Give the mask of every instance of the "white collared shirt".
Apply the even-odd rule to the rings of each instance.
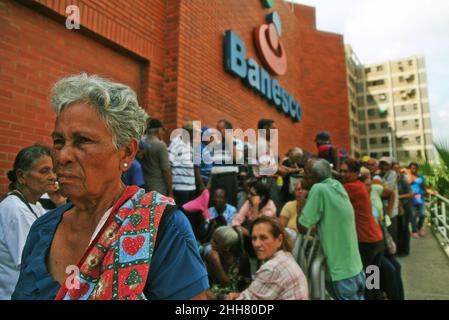
[[[3,200],[0,204],[0,300],[10,300],[16,284],[19,278],[22,252],[29,232],[32,225],[37,218],[22,201],[16,196],[10,195]],[[42,216],[46,211],[39,202],[35,204],[28,203],[38,217]]]

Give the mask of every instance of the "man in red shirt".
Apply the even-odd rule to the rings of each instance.
[[[354,209],[357,235],[359,244],[359,249],[365,271],[368,266],[375,266],[379,267],[384,250],[383,234],[379,225],[378,225],[372,212],[372,207],[370,197],[364,184],[359,180],[361,164],[357,160],[349,158],[340,166],[340,173],[343,179],[344,185]],[[366,290],[367,295],[366,299],[376,299],[377,293]]]

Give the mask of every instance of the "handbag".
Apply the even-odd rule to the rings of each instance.
[[[383,223],[381,226],[381,227],[384,237],[385,248],[386,248],[388,254],[392,256],[396,254],[397,250],[396,244],[393,239],[387,228]]]

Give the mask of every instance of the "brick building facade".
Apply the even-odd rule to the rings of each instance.
[[[50,144],[50,136],[54,123],[54,117],[50,109],[49,96],[52,84],[61,77],[82,72],[98,74],[130,85],[138,94],[141,105],[153,116],[161,118],[169,129],[181,126],[185,120],[200,120],[202,124],[215,126],[217,120],[225,118],[233,122],[234,126],[244,129],[255,127],[259,118],[272,118],[278,123],[280,150],[283,154],[289,147],[298,146],[315,152],[313,139],[316,131],[329,130],[335,144],[347,149],[350,143],[345,56],[342,36],[317,30],[315,22],[315,9],[278,0],[272,9],[265,8],[260,0],[131,0],[103,0],[53,1],[49,0],[23,1],[0,0],[0,195],[7,190],[6,172],[11,169],[16,153],[23,147],[39,142]],[[266,22],[266,15],[277,10],[282,21],[282,39],[288,60],[287,74],[273,77],[301,103],[302,121],[298,123],[276,110],[274,106],[243,84],[241,80],[227,73],[224,68],[224,32],[232,29],[245,43],[248,58],[252,58],[262,65],[253,40],[254,28]],[[65,26],[67,6],[75,4],[80,8],[81,30],[68,30]]]

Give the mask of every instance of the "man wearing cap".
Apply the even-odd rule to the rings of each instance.
[[[168,153],[166,144],[162,141],[165,129],[161,121],[153,117],[149,122],[147,126],[146,136],[140,145],[142,150],[143,155],[141,161],[141,163],[144,175],[145,185],[146,192],[155,191],[167,196],[173,197],[172,186],[172,176],[170,166]]]
[[[327,160],[332,166],[333,171],[339,172],[340,167],[340,163],[339,152],[331,143],[330,135],[327,131],[322,131],[317,134],[315,139],[316,145],[318,149],[318,157]]]
[[[385,185],[394,192],[395,196],[393,207],[390,218],[392,224],[387,228],[393,238],[393,239],[397,244],[398,226],[399,198],[397,180],[397,173],[393,170],[392,166],[393,162],[393,158],[389,157],[382,157],[379,162],[380,171],[381,171],[380,175]]]

